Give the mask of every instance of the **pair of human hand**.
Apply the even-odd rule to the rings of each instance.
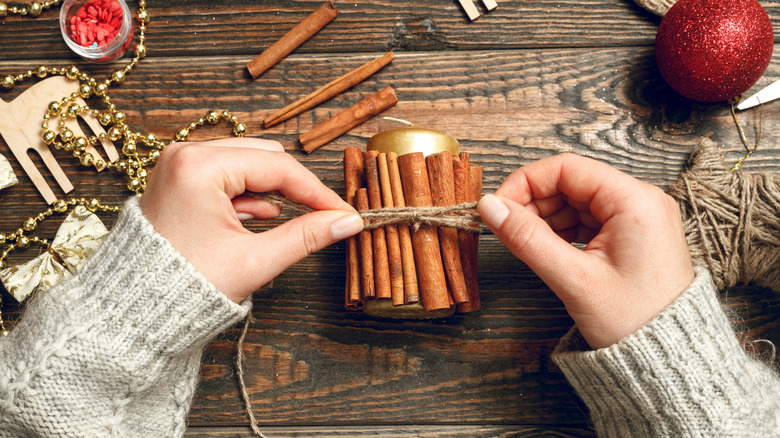
[[[694,275],[677,205],[658,188],[639,181],[604,164],[568,153],[528,165],[512,173],[494,194],[485,196],[477,207],[485,223],[506,246],[540,276],[561,299],[591,348],[605,347],[634,332],[676,299],[691,282]],[[151,176],[141,202],[142,210],[154,227],[213,284],[238,303],[293,264],[313,252],[360,231],[363,225],[360,215],[285,151],[277,142],[246,138],[195,144],[174,144],[165,150]],[[241,219],[269,219],[279,214],[280,208],[258,198],[245,196],[245,191],[264,192],[277,190],[293,200],[307,204],[315,210],[268,231],[255,234],[243,227]],[[576,249],[570,242],[587,244],[584,250]]]

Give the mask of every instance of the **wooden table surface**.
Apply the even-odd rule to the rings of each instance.
[[[154,133],[164,140],[211,109],[230,111],[248,126],[248,135],[275,139],[338,193],[343,193],[341,158],[345,146],[363,147],[370,135],[399,125],[378,116],[307,156],[300,151],[297,135],[388,84],[396,89],[400,103],[383,114],[454,135],[485,171],[485,192],[491,192],[518,166],[568,150],[603,161],[662,188],[675,181],[699,139],[706,136],[718,143],[731,163],[743,155],[738,133],[726,104],[699,104],[680,97],[663,82],[654,63],[653,42],[660,19],[627,0],[499,1],[497,9],[470,23],[455,0],[336,2],[340,16],[286,59],[254,81],[243,66],[321,4],[322,0],[149,0],[148,55],[122,84],[109,92],[133,129]],[[491,234],[481,236],[479,270],[483,310],[440,320],[406,321],[381,320],[343,309],[344,243],[335,244],[292,267],[254,297],[254,321],[247,338],[246,383],[260,424],[269,437],[406,436],[435,437],[516,436],[592,436],[585,409],[551,360],[550,353],[572,323],[557,299],[525,265],[514,258]],[[233,363],[240,326],[219,337],[204,353],[200,384],[189,419],[189,437],[250,436],[237,386]],[[59,35],[56,8],[36,18],[0,18],[0,74],[17,74],[37,65],[64,66],[73,63],[102,78],[127,61],[89,66],[70,53]],[[357,66],[392,49],[397,59],[367,81],[303,114],[269,130],[262,130],[263,117]],[[723,295],[748,335],[780,342],[780,298],[772,291],[743,287]],[[10,232],[47,207],[17,163],[11,159],[21,183],[0,193],[0,232]],[[59,161],[76,186],[73,196],[96,197],[116,205],[129,195],[117,173],[96,174],[77,165],[74,159],[58,151]],[[764,106],[762,144],[745,168],[768,172],[780,170],[778,103]],[[752,92],[780,77],[778,51]],[[738,114],[751,142],[759,126],[757,110]],[[212,139],[230,135],[227,125],[197,130],[191,140]],[[3,289],[3,310],[11,328],[21,311]],[[780,22],[780,5],[762,0],[776,28]],[[8,102],[32,84],[28,81],[0,94]],[[58,223],[46,223],[40,232],[52,237]],[[279,222],[249,225],[259,232]],[[30,252],[13,255],[17,262],[35,256]],[[0,139],[0,153],[11,158],[6,143]]]

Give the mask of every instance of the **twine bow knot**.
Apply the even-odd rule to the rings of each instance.
[[[109,232],[104,225],[96,215],[83,206],[77,206],[66,218],[60,227],[48,250],[44,252],[34,259],[22,264],[3,269],[0,273],[0,279],[8,291],[20,302],[24,301],[34,291],[46,290],[77,273],[86,261],[98,247],[102,238]]]

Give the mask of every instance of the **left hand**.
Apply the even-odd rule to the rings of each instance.
[[[145,191],[140,200],[142,211],[158,233],[167,239],[201,274],[233,301],[240,302],[286,269],[306,256],[362,229],[363,221],[356,211],[289,154],[277,142],[250,138],[239,138],[200,143],[176,143],[166,148],[151,174]],[[239,218],[269,219],[278,216],[280,208],[260,199],[243,195],[246,190],[261,193],[278,190],[291,199],[305,204],[317,211],[295,218],[271,230],[255,234],[243,227]]]

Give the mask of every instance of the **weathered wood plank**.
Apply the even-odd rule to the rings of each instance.
[[[590,437],[594,436],[592,429],[578,428],[556,428],[525,426],[391,426],[333,427],[321,426],[319,427],[263,427],[263,431],[267,436],[277,438],[296,438],[303,437],[326,438],[343,438],[368,436],[378,438],[403,437],[413,436],[419,438],[455,438],[500,437],[504,438],[517,437],[531,438],[536,437],[561,438]],[[190,427],[184,436],[190,438],[221,437],[242,438],[255,437],[247,428],[233,427],[221,428],[199,427]]]
[[[485,15],[477,22],[469,22],[456,2],[449,0],[431,0],[412,2],[360,0],[336,3],[340,13],[338,18],[300,48],[296,53],[336,53],[391,50],[410,51],[474,50],[531,47],[580,47],[652,45],[659,19],[627,0],[615,1],[596,0],[551,2],[542,0],[528,1],[502,1],[497,9]],[[323,0],[274,0],[261,2],[249,0],[200,0],[178,1],[149,0],[146,6],[152,18],[148,32],[149,55],[153,57],[166,56],[239,55],[252,57],[258,54],[320,5]],[[11,17],[0,20],[0,30],[6,43],[0,46],[0,59],[58,59],[69,53],[60,35],[57,20],[59,9],[55,8],[35,19]],[[138,2],[128,1],[134,7]]]

